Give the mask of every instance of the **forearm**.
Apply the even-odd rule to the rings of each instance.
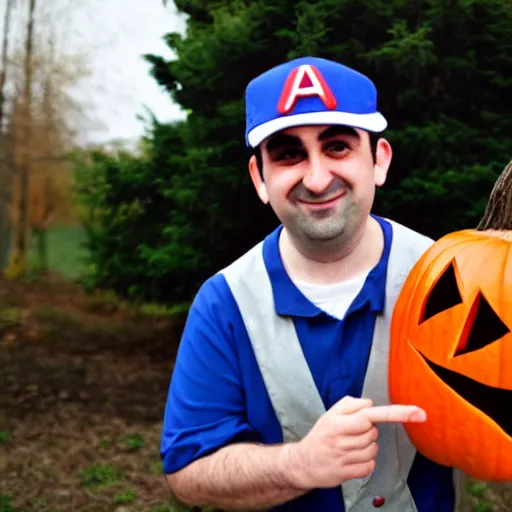
[[[293,477],[295,470],[294,452],[291,445],[265,446],[244,443],[226,447],[211,455],[197,460],[174,475],[168,475],[169,485],[178,499],[189,505],[202,507],[211,506],[226,509],[257,510],[279,505],[303,494],[307,491],[295,485]]]

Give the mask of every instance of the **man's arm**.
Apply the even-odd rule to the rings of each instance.
[[[281,504],[303,494],[310,489],[335,487],[350,479],[364,477],[375,471],[378,431],[375,425],[379,423],[400,422],[423,422],[426,418],[425,412],[417,407],[404,405],[374,406],[371,400],[344,397],[321,416],[309,433],[299,442],[267,447],[248,444],[240,444],[222,448],[214,454],[198,460],[168,478],[171,488],[178,498],[188,504],[202,506],[207,505],[229,509],[256,510]]]
[[[226,509],[257,510],[287,501],[305,492],[289,483],[291,463],[284,445],[263,446],[261,435],[247,420],[246,398],[238,357],[240,325],[238,309],[222,277],[218,276],[203,285],[191,308],[181,341],[166,405],[161,446],[164,468],[170,488],[178,500],[190,505],[208,505]]]
[[[181,501],[190,506],[214,506],[224,509],[247,510],[260,510],[281,504],[306,493],[308,489],[301,489],[294,482],[294,452],[291,445],[264,446],[255,444],[241,443],[222,448],[213,454],[197,460],[176,473],[167,476],[167,480],[174,495]]]

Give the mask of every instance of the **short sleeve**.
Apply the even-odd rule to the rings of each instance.
[[[209,454],[227,444],[239,441],[255,440],[256,434],[247,422],[244,393],[241,379],[231,319],[237,314],[236,304],[223,276],[218,274],[204,283],[195,298],[189,312],[178,351],[166,402],[160,450],[165,473],[173,473],[199,458]]]

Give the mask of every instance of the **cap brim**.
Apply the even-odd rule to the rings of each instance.
[[[382,114],[378,112],[367,114],[356,114],[334,111],[316,112],[299,114],[277,118],[256,127],[249,132],[247,138],[249,146],[254,147],[258,146],[261,142],[271,135],[284,129],[297,126],[312,125],[343,125],[366,130],[373,132],[381,132],[385,130],[387,126],[387,121]]]

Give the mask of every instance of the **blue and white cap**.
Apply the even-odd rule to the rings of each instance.
[[[288,128],[301,125],[338,124],[380,133],[387,128],[387,121],[377,109],[377,93],[375,85],[368,77],[342,64],[321,58],[303,57],[274,67],[254,79],[248,84],[245,94],[246,120],[246,144],[250,147],[256,147],[266,138],[276,132]]]

